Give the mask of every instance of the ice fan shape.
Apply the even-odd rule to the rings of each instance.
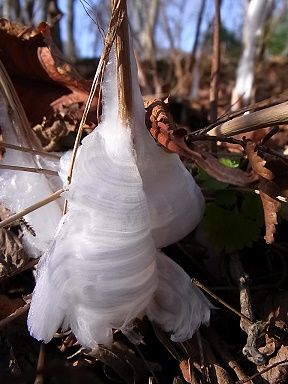
[[[201,323],[208,323],[210,315],[210,305],[202,293],[192,286],[189,276],[175,263],[157,249],[186,236],[200,221],[203,209],[203,198],[193,179],[183,166],[177,155],[167,154],[158,147],[145,128],[143,104],[133,63],[133,119],[127,127],[119,120],[115,62],[111,61],[106,71],[103,93],[104,106],[102,123],[83,140],[76,162],[71,185],[68,194],[69,208],[60,225],[51,247],[41,260],[28,318],[28,324],[31,334],[38,339],[48,342],[59,327],[66,329],[70,327],[82,346],[94,348],[99,344],[109,345],[112,341],[112,329],[130,330],[134,318],[147,315],[150,320],[158,323],[165,331],[170,332],[172,340],[181,341],[190,338]]]
[[[16,213],[33,204],[47,197],[53,193],[53,189],[59,182],[40,174],[7,170],[0,170],[0,200],[7,208]],[[55,233],[55,229],[60,221],[62,213],[59,202],[55,201],[25,216],[25,219],[36,233],[36,237],[32,236],[28,231],[24,232],[23,242],[26,249],[30,256],[36,257],[43,253],[50,244]],[[0,89],[0,124],[4,142],[11,143],[21,146],[28,147],[28,143],[25,139],[25,135],[21,126],[17,126],[17,121],[10,116],[8,103],[4,93]],[[0,162],[5,164],[14,165],[25,167],[40,168],[47,164],[50,169],[57,166],[56,162],[43,159],[39,156],[10,149],[6,149],[3,158]]]

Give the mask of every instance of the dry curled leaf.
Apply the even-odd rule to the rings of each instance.
[[[214,383],[217,384],[232,384],[233,382],[229,374],[224,367],[223,368],[213,352],[208,341],[203,337],[201,337],[201,341],[203,348],[203,357],[204,361],[201,360],[199,353],[199,348],[196,337],[194,337],[190,340],[185,342],[185,348],[190,356],[185,361],[181,362],[180,366],[183,376],[187,382],[193,384],[197,384],[197,381],[193,381],[196,377],[199,377],[199,372],[203,376],[201,381]],[[193,373],[197,372],[198,370],[198,374],[197,376]]]
[[[136,384],[147,383],[150,373],[147,366],[145,362],[136,355],[134,351],[123,343],[118,342],[114,342],[110,348],[103,346],[99,345],[97,349],[91,351],[90,356],[99,360],[104,364],[114,371],[126,384]]]
[[[282,291],[276,293],[270,294],[264,297],[255,297],[255,304],[259,311],[261,318],[269,323],[270,325],[268,332],[265,336],[265,345],[258,350],[270,357],[266,365],[267,367],[281,361],[288,360],[288,355],[287,338],[286,327],[288,315],[288,295],[287,291]],[[288,379],[288,364],[280,364],[265,372],[260,376],[270,384],[274,384],[287,383]],[[261,366],[256,368],[261,372],[265,366]],[[278,326],[278,331],[274,329]],[[282,331],[282,333],[278,333]]]
[[[276,230],[277,220],[277,214],[281,207],[281,203],[276,199],[277,195],[281,193],[280,189],[277,185],[275,178],[275,174],[267,166],[267,161],[262,157],[258,153],[258,148],[256,143],[250,141],[246,141],[245,146],[245,150],[248,158],[250,162],[251,166],[255,173],[259,175],[259,182],[258,186],[260,191],[260,195],[263,207],[266,231],[264,238],[267,244],[273,243],[274,239],[274,234]]]
[[[70,118],[79,122],[83,112],[83,106],[87,99],[91,86],[91,82],[82,78],[74,68],[64,60],[63,56],[52,40],[49,26],[44,22],[40,24],[35,28],[31,28],[2,19],[0,21],[0,58],[10,76],[22,103],[27,116],[32,126],[42,123],[43,119],[54,119],[55,122],[60,115],[66,121]],[[97,125],[96,112],[96,108],[98,100],[96,96],[87,119],[91,124]]]
[[[180,363],[180,365],[179,366],[182,373],[183,377],[187,383],[194,384],[200,384],[200,382],[197,377],[194,371],[193,367],[191,367],[190,360],[191,359],[183,359]]]
[[[0,275],[9,275],[17,269],[21,267],[27,262],[28,258],[23,249],[21,242],[17,236],[10,230],[5,228],[1,228],[0,231]]]
[[[254,172],[250,173],[245,172],[239,169],[235,169],[229,168],[219,163],[217,159],[210,154],[202,150],[201,148],[194,145],[192,150],[188,145],[185,140],[187,132],[183,129],[177,129],[167,109],[168,107],[159,99],[152,99],[145,102],[146,114],[146,125],[154,139],[165,148],[170,151],[178,154],[181,156],[195,160],[199,167],[201,168],[211,176],[220,181],[238,186],[247,186],[259,178]]]

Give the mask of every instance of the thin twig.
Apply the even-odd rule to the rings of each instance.
[[[33,173],[43,174],[52,175],[58,175],[58,172],[56,171],[46,169],[42,168],[24,167],[20,166],[16,166],[5,164],[0,164],[0,169],[6,170],[21,171]]]
[[[16,309],[13,313],[9,315],[5,318],[1,320],[0,321],[0,329],[5,326],[11,322],[15,319],[27,312],[30,306],[30,302],[28,303],[27,303],[23,306]]]
[[[187,137],[187,141],[188,143],[192,143],[196,141],[207,141],[218,142],[216,141],[227,143],[244,146],[243,145],[243,141],[231,137],[211,136],[207,134],[205,135],[198,135],[196,136],[192,134],[188,134]],[[227,154],[228,155],[229,155],[228,151]],[[237,154],[238,156],[240,155],[238,154]]]
[[[279,365],[283,364],[287,364],[288,363],[288,359],[285,359],[272,364],[271,365],[256,373],[244,380],[237,381],[235,384],[242,384],[246,383],[263,374],[264,373],[265,373]]]
[[[43,384],[44,382],[43,372],[44,368],[45,360],[45,344],[41,343],[38,357],[37,370],[37,374],[35,379],[34,384]]]
[[[241,318],[244,319],[251,324],[253,324],[253,322],[246,316],[238,311],[216,295],[201,283],[195,278],[192,278],[191,280],[193,284],[200,288],[212,297],[234,313]]]
[[[0,147],[16,150],[23,152],[31,153],[35,155],[41,155],[49,157],[56,159],[60,159],[60,156],[53,153],[45,152],[46,151],[37,150],[26,147],[24,147],[12,144],[1,142],[0,143]]]
[[[9,225],[20,218],[38,209],[55,200],[58,199],[65,190],[65,189],[62,188],[57,191],[48,197],[26,208],[20,212],[17,213],[0,222],[0,228],[2,228]]]

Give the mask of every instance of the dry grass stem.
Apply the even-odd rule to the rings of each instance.
[[[62,188],[57,191],[45,199],[42,200],[26,208],[20,212],[15,214],[0,222],[0,228],[2,228],[8,226],[15,221],[24,216],[36,210],[53,201],[59,198],[61,194],[66,190]]]
[[[130,53],[129,30],[128,23],[127,8],[126,1],[120,0],[112,0],[112,13],[114,12],[114,8],[120,7],[123,14],[123,19],[117,31],[115,43],[116,51],[117,73],[118,92],[119,106],[119,115],[121,120],[124,124],[129,122],[131,116],[132,104],[132,79],[131,74]]]
[[[241,318],[245,320],[251,324],[252,325],[253,323],[248,317],[238,311],[216,295],[201,283],[196,279],[194,278],[192,278],[192,283],[204,291],[227,308]]]
[[[58,175],[58,172],[56,171],[40,168],[26,167],[16,166],[5,164],[0,164],[0,169],[7,170],[19,171],[23,171],[33,173],[43,174],[50,175]]]
[[[288,101],[280,104],[276,105],[254,112],[248,113],[225,122],[215,126],[207,133],[212,136],[232,136],[237,134],[241,134],[262,128],[267,127],[284,124],[288,123]]]
[[[1,142],[0,143],[0,147],[16,150],[23,152],[31,153],[35,155],[40,155],[50,157],[56,159],[60,159],[60,156],[56,154],[43,151],[39,150],[32,149],[27,147],[24,147],[7,143]]]

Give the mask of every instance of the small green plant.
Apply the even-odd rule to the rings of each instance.
[[[260,238],[264,224],[264,219],[261,201],[259,196],[252,192],[245,192],[229,189],[229,184],[221,182],[213,178],[201,169],[196,179],[204,190],[212,192],[214,198],[212,202],[207,202],[203,224],[209,240],[214,247],[220,251],[231,252],[239,251],[245,247],[250,246]],[[239,160],[226,157],[222,157],[218,161],[229,168],[237,168],[239,165]]]
[[[264,222],[261,202],[259,196],[253,193],[248,192],[244,193],[227,189],[217,191],[215,199],[213,202],[207,204],[204,219],[204,227],[209,240],[219,251],[232,252],[238,251],[246,247],[251,245],[260,238]]]

